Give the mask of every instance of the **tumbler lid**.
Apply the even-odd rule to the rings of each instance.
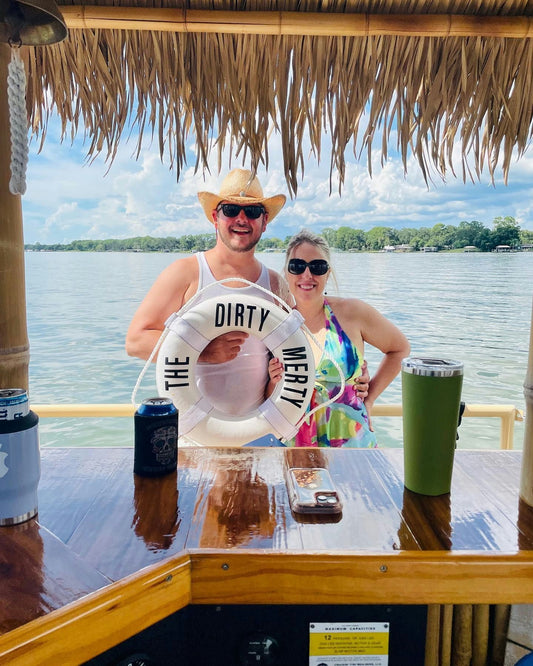
[[[446,359],[419,357],[409,357],[402,360],[402,371],[406,373],[424,376],[447,377],[463,375],[463,362]]]

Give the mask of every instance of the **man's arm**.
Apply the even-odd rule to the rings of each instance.
[[[126,351],[128,355],[147,360],[158,341],[164,329],[165,323],[171,314],[178,311],[196,292],[198,283],[198,264],[195,257],[188,257],[176,261],[164,270],[154,283],[139,307],[130,324],[126,337]],[[235,358],[248,334],[244,332],[236,331],[224,334],[211,341],[198,357],[201,363],[221,363]],[[158,359],[156,354],[153,360]]]
[[[166,321],[172,313],[178,311],[195,290],[198,279],[198,271],[196,258],[190,257],[176,261],[165,269],[156,280],[141,303],[130,324],[126,337],[126,351],[128,355],[138,357],[146,360],[150,355],[162,332]]]

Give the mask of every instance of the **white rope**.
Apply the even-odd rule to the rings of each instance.
[[[281,297],[260,285],[243,278],[237,277],[223,279],[209,284],[197,291],[195,295],[186,303],[182,307],[174,316],[174,318],[181,316],[191,309],[201,294],[216,285],[234,281],[238,281],[244,283],[257,289],[272,297],[282,305],[288,312],[292,312],[292,307],[285,302]],[[345,387],[345,376],[339,364],[303,323],[302,328],[320,350],[326,355],[336,368],[340,376],[341,384],[338,392],[331,398],[325,402],[317,406],[302,416],[295,426],[296,430],[316,412],[327,407],[334,402],[343,394]],[[165,327],[155,346],[145,364],[138,378],[131,396],[132,404],[137,408],[135,400],[137,392],[141,382],[163,341],[168,334],[169,328]]]
[[[158,340],[146,362],[139,375],[131,395],[131,401],[136,409],[139,405],[135,401],[137,392],[144,377],[153,359],[167,335],[169,331],[169,328],[165,328],[161,334]]]
[[[12,195],[24,194],[26,190],[26,171],[28,159],[28,128],[25,99],[26,87],[26,79],[24,65],[16,48],[12,48],[12,56],[8,67],[7,88],[10,123],[11,153],[11,178],[9,184],[9,189]]]

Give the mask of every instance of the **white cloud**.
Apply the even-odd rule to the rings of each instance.
[[[26,243],[67,242],[82,238],[122,238],[140,235],[175,236],[212,232],[213,228],[205,216],[197,200],[198,190],[217,191],[230,161],[227,154],[223,156],[224,171],[218,176],[216,154],[210,171],[194,173],[194,144],[189,142],[188,151],[192,164],[183,169],[178,183],[168,164],[162,164],[157,147],[145,145],[137,162],[134,158],[135,137],[122,144],[111,167],[100,157],[87,165],[83,141],[59,143],[58,127],[51,125],[41,154],[37,154],[37,145],[32,145],[27,179],[29,187],[23,201]],[[407,176],[400,158],[391,153],[382,168],[379,149],[373,153],[373,178],[369,176],[365,162],[356,162],[348,147],[345,179],[341,197],[338,193],[338,176],[334,172],[330,190],[328,137],[324,137],[321,164],[312,154],[306,164],[295,199],[288,198],[287,204],[267,231],[267,235],[283,238],[304,226],[319,231],[326,227],[353,226],[367,230],[378,225],[400,227],[432,226],[437,223],[457,225],[464,220],[477,220],[490,227],[495,216],[514,216],[524,228],[533,229],[533,155],[527,154],[511,165],[509,184],[504,186],[500,174],[493,185],[487,175],[483,175],[481,182],[473,184],[451,176],[444,182],[437,176],[427,185],[414,158],[409,157]],[[279,137],[273,135],[269,149],[269,170],[259,169],[258,174],[266,194],[288,193],[283,170]],[[231,168],[241,166],[240,160],[231,160]],[[456,152],[457,174],[462,174]]]

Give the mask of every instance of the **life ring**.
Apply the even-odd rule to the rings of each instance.
[[[313,354],[307,338],[302,329],[303,317],[297,310],[286,311],[271,301],[253,296],[236,294],[213,297],[193,306],[184,313],[174,313],[166,323],[166,335],[159,349],[156,367],[156,380],[159,395],[170,397],[179,411],[179,435],[186,434],[203,445],[227,446],[239,446],[272,432],[284,440],[293,437],[310,401],[314,385],[315,370]],[[216,409],[197,387],[195,371],[199,355],[209,342],[223,333],[239,330],[255,336],[284,364],[283,377],[270,397],[248,415],[233,416]]]

